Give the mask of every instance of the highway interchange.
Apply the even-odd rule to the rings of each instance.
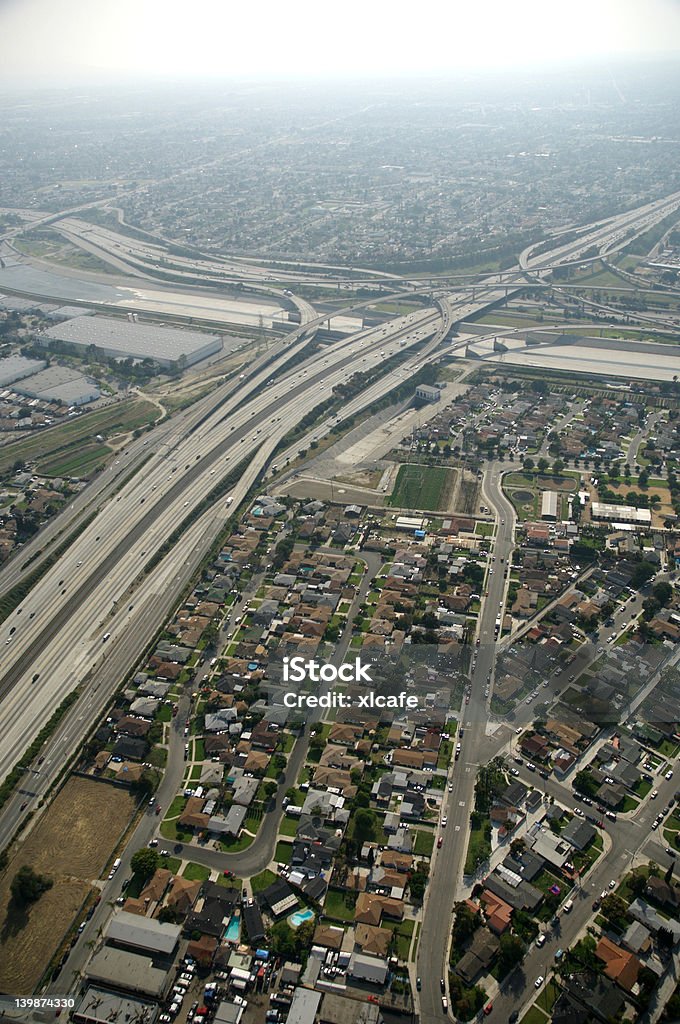
[[[0,573],[3,592],[37,565],[25,566],[30,554],[57,544],[94,509],[97,515],[0,627],[0,701],[6,726],[0,757],[0,776],[5,776],[66,694],[78,686],[82,695],[47,746],[43,767],[28,774],[0,817],[0,843],[6,844],[21,819],[44,796],[144,647],[155,635],[227,520],[266,468],[291,458],[333,424],[369,406],[436,356],[452,326],[507,296],[508,287],[520,287],[525,274],[541,275],[558,263],[578,262],[593,245],[609,249],[664,217],[680,203],[678,194],[585,229],[580,238],[534,258],[526,251],[517,270],[501,279],[495,274],[462,295],[442,293],[434,306],[392,320],[384,327],[367,329],[308,354],[305,349],[322,320],[310,306],[271,362],[265,357],[184,412],[162,423],[127,447],[114,463]],[[448,799],[448,831],[442,849],[437,852],[428,892],[418,954],[418,972],[424,980],[418,1008],[424,1022],[442,1019],[440,987],[451,924],[451,911],[461,876],[477,765],[510,744],[509,730],[491,731],[485,685],[493,671],[496,654],[493,637],[505,585],[504,573],[498,572],[490,579],[480,618],[480,643],[473,669],[470,704],[464,706],[465,740]],[[390,366],[370,388],[313,428],[281,455],[275,452],[286,434],[358,370],[382,369],[390,354],[404,353],[402,362]],[[497,562],[510,556],[513,544],[514,513],[493,472],[485,474],[484,489],[498,522],[493,551]],[[638,822],[619,822],[616,851],[643,841]],[[183,535],[147,573],[143,571],[184,519],[188,525]],[[225,494],[206,502],[219,481],[237,471],[241,474],[227,493],[234,499],[230,511]],[[618,874],[604,856],[593,874]],[[565,929],[577,928],[584,918],[577,906]],[[175,781],[168,776],[161,785],[171,793]],[[526,963],[529,979],[538,952]],[[449,349],[463,346],[454,339]]]

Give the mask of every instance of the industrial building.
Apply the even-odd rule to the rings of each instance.
[[[651,526],[651,513],[649,509],[639,508],[630,506],[601,503],[593,501],[590,506],[591,510],[591,516],[593,520],[602,520],[614,523],[631,523],[640,526]]]
[[[88,980],[114,989],[139,994],[159,1001],[165,998],[170,988],[175,973],[168,968],[154,966],[154,962],[149,956],[129,952],[109,946],[103,946],[90,960],[85,970]]]
[[[43,360],[30,359],[19,355],[13,355],[8,357],[0,359],[0,388],[7,387],[15,382],[31,375],[44,368],[47,363]]]
[[[315,1017],[318,1010],[321,999],[321,993],[313,990],[298,987],[295,990],[291,1004],[288,1013],[287,1024],[314,1024]]]
[[[158,1004],[128,995],[122,995],[94,986],[89,986],[77,1006],[72,1012],[72,1020],[78,1024],[111,1024],[111,1022],[130,1022],[139,1021],[145,1024],[155,1024],[160,1012]]]
[[[441,392],[439,388],[423,384],[421,384],[416,386],[415,395],[416,399],[431,403],[440,401],[441,397]]]
[[[53,365],[20,381],[14,385],[13,390],[20,394],[46,401],[55,401],[71,406],[82,405],[98,400],[101,394],[94,382],[77,371],[65,366]]]
[[[221,337],[195,331],[104,317],[83,315],[73,318],[48,329],[38,340],[45,345],[49,345],[50,341],[60,341],[86,349],[93,346],[107,357],[119,359],[150,359],[162,366],[170,367],[176,365],[189,366],[222,349]]]
[[[558,503],[559,497],[557,492],[549,491],[544,491],[542,494],[541,519],[551,521],[556,521],[558,517]]]
[[[180,926],[127,912],[122,910],[111,919],[105,934],[107,943],[145,951],[155,955],[172,956],[177,948],[181,932]]]

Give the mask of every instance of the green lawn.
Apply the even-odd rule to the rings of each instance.
[[[435,838],[433,832],[422,830],[417,830],[414,848],[414,852],[416,856],[431,856],[433,851]]]
[[[639,806],[639,802],[629,795],[627,793],[624,797],[621,807],[621,812],[629,812],[635,810]]]
[[[475,525],[475,534],[480,535],[484,537],[488,537],[493,535],[494,531],[494,523],[484,522],[478,521]]]
[[[521,1018],[521,1024],[545,1024],[549,1020],[548,1015],[534,1005],[535,1006],[530,1007],[526,1014]]]
[[[490,843],[485,834],[484,826],[489,823],[487,818],[480,828],[472,829],[469,837],[464,870],[464,874],[473,874],[477,867],[488,858],[491,852],[491,848]]]
[[[279,831],[281,835],[293,837],[296,835],[299,819],[284,816],[280,822]]]
[[[400,467],[395,488],[387,503],[393,507],[434,511],[446,509],[454,485],[456,476],[455,471],[442,467],[434,467],[421,465],[405,464]]]
[[[188,863],[181,875],[188,880],[193,881],[204,881],[208,879],[210,875],[210,869],[206,866],[194,863]]]
[[[178,858],[169,856],[159,857],[158,866],[171,871],[175,876],[178,873],[181,865],[181,860]]]
[[[250,881],[251,887],[254,894],[260,893],[271,885],[277,879],[277,875],[273,872],[267,869],[251,878]]]
[[[167,820],[179,817],[186,806],[187,798],[178,795],[173,800],[166,813],[164,821]]]
[[[238,838],[231,837],[220,840],[220,847],[223,852],[234,853],[241,852],[249,847],[253,841],[254,837],[243,832]]]
[[[241,889],[243,884],[242,879],[235,877],[228,878],[220,871],[216,879],[216,884],[228,888],[235,887],[233,888]]]
[[[289,864],[292,853],[293,847],[291,843],[280,840],[277,844],[274,855],[277,862]]]
[[[335,890],[329,889],[327,893],[324,905],[324,915],[332,919],[342,921],[353,921],[356,898],[355,894],[339,892]]]

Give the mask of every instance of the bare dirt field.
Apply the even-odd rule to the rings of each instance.
[[[0,881],[0,992],[28,995],[32,992],[71,924],[75,915],[92,889],[92,882],[100,876],[135,808],[135,801],[127,790],[84,778],[71,777],[44,815],[32,828],[24,842],[19,842]],[[53,880],[54,885],[27,909],[17,910],[11,903],[10,885],[15,874],[24,864]]]

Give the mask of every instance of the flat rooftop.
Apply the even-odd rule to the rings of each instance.
[[[48,329],[44,334],[43,338],[86,346],[93,345],[100,349],[114,351],[124,356],[165,360],[176,360],[183,356],[189,358],[216,350],[221,344],[221,340],[217,335],[141,322],[132,322],[122,319],[83,315],[66,321]]]

